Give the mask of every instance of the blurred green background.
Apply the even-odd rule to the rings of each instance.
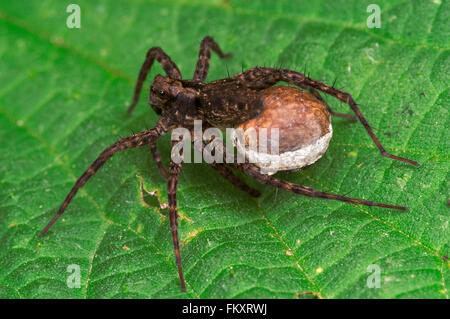
[[[68,1],[0,0],[0,297],[14,298],[296,298],[306,291],[323,298],[448,298],[450,281],[449,246],[449,154],[450,2],[444,0],[376,1],[381,9],[381,29],[367,28],[367,6],[375,1],[354,0],[314,1],[183,1],[123,0],[75,1],[81,8],[81,29],[69,29],[66,25]],[[249,182],[264,193],[258,201],[236,189],[205,164],[185,164],[180,180],[178,197],[183,264],[187,283],[187,294],[180,293],[167,216],[166,182],[157,170],[147,148],[136,149],[115,155],[76,197],[65,214],[43,239],[36,236],[52,217],[76,179],[104,148],[119,138],[152,126],[157,118],[147,104],[149,80],[134,115],[125,116],[139,68],[149,47],[161,46],[177,64],[186,79],[193,74],[200,41],[206,35],[212,35],[226,52],[234,52],[232,60],[222,61],[213,55],[208,81],[220,78],[257,65],[278,66],[300,70],[306,68],[312,77],[331,84],[337,76],[337,87],[351,93],[388,151],[421,162],[418,168],[383,158],[361,126],[339,118],[333,118],[334,134],[329,150],[320,161],[302,172],[277,174],[281,178],[334,193],[411,207],[406,213],[299,196]],[[67,287],[68,265],[80,265],[81,288]],[[370,264],[380,266],[380,288],[367,287]],[[167,165],[170,136],[166,136],[158,143]],[[349,108],[330,97],[328,101],[336,111],[349,112]],[[163,71],[156,64],[148,78]]]

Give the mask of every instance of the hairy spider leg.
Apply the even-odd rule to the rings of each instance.
[[[157,165],[158,169],[165,179],[169,179],[169,175],[167,171],[162,162],[161,156],[157,148],[157,147],[156,143],[151,143],[150,146],[150,150],[153,158]]]
[[[278,82],[282,81],[302,87],[306,85],[330,95],[349,105],[358,118],[373,141],[376,145],[382,155],[396,160],[405,162],[417,166],[421,165],[415,161],[388,153],[379,141],[359,109],[356,103],[350,94],[342,91],[310,78],[301,73],[295,71],[284,69],[278,69],[262,67],[256,67],[235,76],[232,78],[240,80],[243,84],[255,89],[263,89],[272,86]]]
[[[235,164],[235,167],[253,177],[257,181],[263,184],[271,185],[272,186],[283,189],[287,191],[299,194],[310,197],[317,197],[319,198],[336,200],[350,203],[366,205],[367,206],[375,206],[379,207],[395,209],[400,210],[407,210],[407,207],[391,205],[387,204],[379,203],[367,200],[347,197],[336,194],[323,192],[310,187],[292,183],[287,181],[281,180],[277,178],[267,175],[261,174],[258,167],[252,164],[246,163],[242,164]]]
[[[207,76],[209,70],[211,51],[212,50],[218,54],[220,58],[227,58],[233,55],[230,53],[224,54],[219,46],[211,36],[207,36],[203,38],[201,43],[197,62],[193,78],[193,80],[198,80],[204,82]]]
[[[64,212],[67,207],[80,188],[82,188],[89,179],[116,153],[128,149],[139,147],[153,142],[158,139],[161,135],[167,131],[167,129],[160,121],[156,127],[131,136],[125,137],[106,148],[82,175],[80,176],[60,207],[57,213],[40,233],[39,236],[43,236]]]
[[[229,164],[229,165],[249,175],[257,181],[262,184],[270,185],[291,192],[310,197],[316,197],[325,199],[329,199],[352,203],[370,206],[374,206],[402,210],[407,210],[407,207],[385,204],[367,200],[347,197],[336,194],[323,192],[310,187],[292,183],[267,175],[260,173],[260,168],[251,163],[238,163]],[[222,152],[224,159],[226,159],[226,153],[227,149],[222,142],[215,140],[215,150]],[[205,147],[205,143],[203,143],[203,147]]]
[[[246,192],[253,197],[258,197],[261,195],[259,191],[249,186],[237,176],[234,173],[229,167],[222,163],[211,163],[210,165],[223,177],[232,183],[233,185]]]
[[[255,197],[260,197],[260,192],[253,188],[248,185],[237,176],[236,176],[232,170],[223,163],[213,163],[208,164],[213,168],[223,177],[237,187],[243,191],[247,192],[250,196]],[[155,144],[151,144],[150,146],[153,157],[159,170],[164,177],[168,179],[169,175],[162,162],[160,154],[157,149]]]
[[[243,191],[247,192],[251,196],[256,197],[260,197],[260,192],[257,190],[247,185],[247,184],[234,174],[232,170],[223,163],[213,163],[208,164],[213,168],[223,177],[230,181],[234,185]],[[168,180],[169,175],[162,162],[160,154],[157,149],[156,144],[150,144],[150,146],[153,157],[160,172]]]
[[[311,87],[307,88],[307,90],[319,100],[323,102],[332,116],[335,116],[343,118],[354,121],[358,121],[358,117],[353,115],[343,113],[339,113],[332,110],[331,108],[327,103],[322,97],[318,91]]]
[[[169,217],[175,256],[176,264],[178,268],[181,289],[183,292],[186,291],[185,282],[181,262],[181,257],[179,244],[178,229],[177,199],[176,198],[178,179],[182,167],[182,163],[176,163],[171,160],[169,166],[169,170],[168,189],[168,195]]]
[[[127,111],[127,114],[131,114],[135,107],[138,102],[142,88],[143,83],[147,77],[148,73],[152,66],[155,59],[160,63],[163,69],[170,78],[177,79],[182,79],[181,74],[177,66],[165,52],[159,47],[153,47],[146,53],[146,58],[140,70],[139,74],[135,88],[133,100]]]
[[[176,263],[178,270],[180,282],[181,290],[186,292],[185,281],[182,268],[178,231],[178,224],[177,201],[176,197],[177,193],[178,178],[182,168],[182,163],[176,163],[171,160],[169,166],[169,174],[167,190],[168,194],[169,217]],[[251,195],[257,197],[261,195],[258,191],[251,188],[239,179],[227,166],[215,163],[210,165],[217,170],[220,174],[236,186],[243,190],[248,192]]]

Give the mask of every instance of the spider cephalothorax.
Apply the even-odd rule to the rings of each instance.
[[[211,50],[215,51],[222,59],[231,55],[223,53],[217,44],[211,37],[207,36],[202,41],[193,80],[183,80],[176,64],[158,47],[151,48],[148,52],[137,81],[133,102],[128,110],[130,114],[138,101],[143,83],[155,59],[161,64],[167,76],[157,75],[154,79],[150,88],[150,105],[157,114],[161,115],[154,128],[121,139],[104,150],[76,182],[54,217],[41,232],[40,236],[44,235],[62,214],[79,189],[92,177],[103,164],[117,152],[132,148],[149,145],[159,170],[168,180],[169,216],[176,260],[180,279],[181,289],[185,291],[185,283],[181,265],[178,232],[176,194],[178,178],[183,164],[171,159],[168,172],[161,163],[161,159],[156,147],[156,141],[162,135],[176,128],[182,127],[192,130],[196,119],[205,122],[204,128],[215,126],[221,128],[268,128],[275,127],[280,129],[280,157],[285,156],[285,164],[279,169],[292,170],[311,164],[321,157],[326,150],[331,137],[330,115],[359,120],[363,125],[383,156],[419,166],[417,162],[387,153],[362,115],[351,95],[293,70],[257,67],[243,72],[229,78],[208,83],[204,82],[208,73]],[[209,163],[219,174],[250,195],[255,197],[259,196],[259,192],[249,186],[235,175],[231,167],[246,173],[262,184],[266,184],[305,196],[336,200],[358,204],[403,210],[408,208],[322,192],[312,188],[284,181],[271,176],[274,172],[272,168],[267,171],[261,170],[264,154],[256,153],[256,163],[250,163],[251,154],[246,154],[248,160],[242,163],[234,161],[230,163],[215,162]],[[337,113],[331,110],[323,100],[318,91],[328,94],[348,104],[356,116]],[[291,87],[272,87],[281,81],[298,86],[310,93]],[[218,145],[226,158],[226,150],[220,141]],[[297,161],[290,153],[299,156]],[[247,152],[244,140],[243,152]]]

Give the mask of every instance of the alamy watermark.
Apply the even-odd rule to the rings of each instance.
[[[77,264],[69,264],[67,268],[67,272],[71,274],[67,277],[66,283],[68,288],[80,288],[81,286],[81,275],[80,266]]]
[[[381,28],[381,10],[379,5],[375,4],[371,4],[366,8],[367,12],[371,13],[368,17],[366,21],[366,24],[368,28]]]
[[[379,265],[377,264],[370,264],[367,268],[366,272],[371,273],[367,278],[367,279],[366,283],[368,288],[380,288],[381,286],[381,269]]]
[[[246,130],[239,128],[226,128],[226,135],[230,138],[227,139],[224,147],[223,132],[219,128],[211,127],[203,130],[201,120],[195,120],[194,125],[193,136],[188,128],[177,128],[172,131],[172,138],[173,146],[171,156],[172,161],[176,163],[201,163],[203,159],[207,163],[236,163],[255,162],[261,160],[246,156],[248,151],[273,155],[267,158],[273,168],[278,164],[277,160],[279,153],[279,128],[260,128],[257,130],[251,127]],[[191,145],[193,141],[194,145],[194,155],[192,160]],[[238,151],[235,159],[234,145]]]
[[[66,9],[66,12],[71,14],[66,18],[66,23],[67,27],[71,29],[76,28],[81,28],[81,10],[79,5],[77,4],[69,4]]]

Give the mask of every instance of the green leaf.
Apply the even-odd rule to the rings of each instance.
[[[449,298],[450,277],[449,248],[449,164],[450,2],[445,0],[377,1],[381,9],[381,29],[370,29],[366,26],[368,1],[270,1],[211,0],[207,1],[81,0],[81,29],[66,27],[68,1],[21,1],[1,1],[0,11],[0,296],[11,298],[169,298],[261,298],[296,298],[309,291],[322,298]],[[257,65],[279,66],[303,71],[305,66],[312,77],[331,84],[337,76],[337,86],[351,93],[388,151],[421,162],[418,168],[382,157],[360,124],[333,117],[334,136],[327,154],[317,163],[301,172],[277,174],[280,178],[335,193],[409,207],[409,211],[403,212],[303,197],[247,181],[262,191],[263,196],[256,201],[224,180],[205,164],[184,165],[178,193],[182,261],[187,283],[187,293],[180,292],[167,215],[166,181],[158,172],[147,147],[122,152],[109,161],[76,197],[61,220],[42,238],[36,236],[54,214],[75,181],[103,149],[119,138],[152,126],[158,117],[147,105],[147,88],[133,116],[125,116],[138,72],[148,48],[160,45],[176,62],[187,79],[193,74],[200,41],[207,34],[213,36],[226,52],[233,52],[233,59],[224,62],[213,55],[209,80],[220,78]],[[73,264],[80,266],[81,288],[68,288],[68,267]],[[380,288],[368,288],[367,281],[373,273],[366,270],[374,264],[380,267]],[[167,166],[170,136],[160,139],[159,146]],[[349,108],[329,96],[328,101],[336,111],[349,113]],[[156,65],[148,78],[163,71]]]

